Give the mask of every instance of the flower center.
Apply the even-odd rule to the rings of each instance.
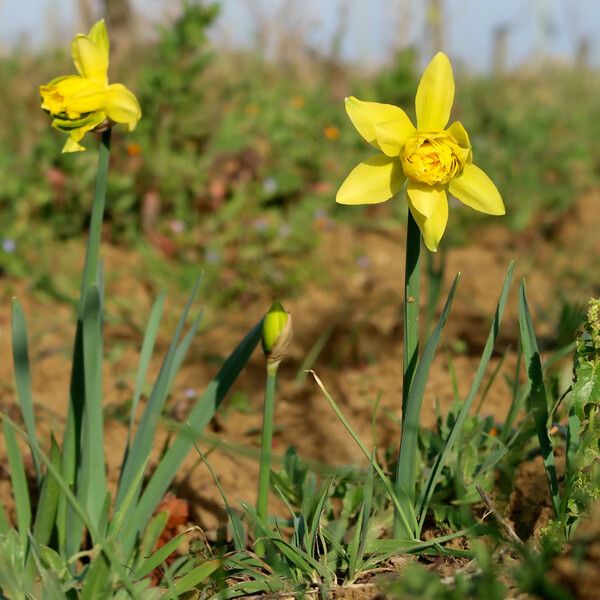
[[[430,185],[446,184],[454,177],[460,174],[467,160],[469,150],[460,147],[454,137],[445,132],[435,133],[417,133],[408,140],[401,155],[401,161],[404,173],[409,179]]]

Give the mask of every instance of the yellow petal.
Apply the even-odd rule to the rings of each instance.
[[[73,39],[72,46],[72,57],[75,65],[78,71],[81,75],[94,81],[103,84],[107,84],[108,59],[108,55],[88,37],[80,34]]]
[[[406,142],[416,131],[412,123],[406,114],[402,113],[404,117],[380,123],[375,123],[374,128],[378,145],[385,154],[392,157],[397,157],[405,146]]]
[[[412,199],[415,195],[411,193],[412,181],[407,188],[407,198],[411,212],[422,234],[423,239],[426,246],[431,252],[436,252],[446,227],[448,219],[448,204],[445,190],[441,187],[437,188],[431,188],[429,194],[434,197],[433,204],[434,207],[429,216],[424,215],[415,208]]]
[[[448,123],[454,98],[455,87],[451,64],[448,58],[444,53],[438,52],[424,71],[417,90],[416,101],[417,127],[419,131],[427,132],[434,131],[442,131]]]
[[[141,110],[138,102],[134,94],[121,84],[113,84],[108,87],[108,94],[106,106],[106,112],[108,117],[117,123],[123,123],[128,131],[132,131],[136,126],[141,116]]]
[[[445,132],[452,136],[462,148],[471,148],[469,137],[467,132],[463,126],[459,121],[454,121],[448,128]]]
[[[106,104],[107,98],[107,91],[105,87],[100,85],[93,81],[84,78],[84,85],[78,84],[70,89],[68,93],[65,93],[66,111],[69,115],[78,113],[81,114],[97,111],[103,109]]]
[[[393,105],[374,102],[367,102],[359,100],[353,96],[345,99],[346,110],[353,124],[359,133],[366,141],[377,149],[381,149],[377,139],[377,135],[375,129],[375,124],[393,121],[411,121],[401,108]]]
[[[399,191],[402,185],[404,178],[399,160],[382,154],[378,154],[361,163],[353,169],[338,191],[336,197],[336,202],[343,204],[374,204],[386,201]]]
[[[448,188],[451,194],[465,204],[478,211],[493,215],[501,215],[505,214],[505,208],[500,194],[495,185],[483,170],[472,164],[467,164],[464,168],[462,174],[452,179],[449,184]]]
[[[85,151],[85,147],[80,144],[69,137],[66,142],[62,150],[62,153],[66,153],[77,152]]]
[[[425,217],[430,217],[441,200],[443,196],[444,187],[440,186],[434,186],[410,180],[407,186],[407,192],[409,203],[412,207]]]
[[[104,19],[101,19],[93,25],[89,32],[87,37],[103,52],[108,60],[109,54],[109,41]]]

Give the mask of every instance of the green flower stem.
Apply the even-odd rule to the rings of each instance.
[[[409,391],[412,384],[418,363],[419,349],[419,313],[421,234],[417,224],[409,208],[408,211],[407,236],[405,264],[404,305],[403,358],[402,422],[404,422]],[[394,521],[394,537],[398,539],[403,531],[399,513],[395,510]],[[400,470],[401,462],[398,458],[395,481],[397,493],[399,492]]]
[[[93,201],[86,255],[85,259],[78,313],[81,317],[90,285],[97,283],[102,227],[105,205],[108,175],[111,138],[111,127],[102,133],[99,151],[99,159]]]
[[[78,318],[73,353],[70,393],[67,421],[63,438],[62,459],[62,472],[69,485],[74,486],[78,484],[77,467],[80,463],[84,408],[86,404],[83,351],[83,315],[88,293],[92,285],[98,283],[101,237],[108,177],[111,131],[110,127],[102,134],[89,230],[78,310]],[[68,557],[78,551],[83,529],[83,522],[75,517],[65,499],[60,496],[57,517],[61,554]]]
[[[267,373],[263,419],[261,452],[257,502],[257,515],[262,521],[266,521],[268,514],[268,503],[270,476],[272,444],[276,382],[276,377],[279,363],[267,363]],[[264,544],[258,542],[256,550],[258,555],[264,554]]]
[[[407,238],[406,248],[404,298],[404,331],[402,412],[404,416],[409,391],[417,368],[419,348],[419,310],[420,288],[420,266],[421,234],[417,224],[409,209],[408,211]]]

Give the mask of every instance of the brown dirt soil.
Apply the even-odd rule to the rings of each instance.
[[[364,462],[362,455],[330,409],[311,377],[293,381],[307,352],[329,326],[332,333],[314,368],[366,444],[397,445],[399,430],[397,422],[401,393],[402,346],[401,287],[403,279],[404,230],[378,232],[337,225],[322,233],[319,259],[329,276],[329,283],[308,285],[301,296],[284,302],[294,319],[295,340],[289,357],[280,370],[274,450],[281,454],[292,444],[303,457],[332,465]],[[514,369],[518,335],[516,284],[522,275],[527,278],[529,300],[542,346],[554,337],[561,297],[580,303],[600,291],[600,210],[600,191],[582,197],[568,214],[515,235],[499,225],[478,230],[468,245],[448,250],[444,291],[449,287],[451,277],[460,269],[462,278],[444,337],[445,348],[454,348],[459,341],[465,349],[452,355],[460,394],[464,397],[470,387],[509,260],[516,260],[515,280],[489,373],[508,350],[502,374]],[[28,319],[36,416],[41,423],[43,441],[50,430],[62,431],[68,393],[69,360],[74,329],[73,309],[28,288],[26,282],[1,280],[2,290],[0,310],[0,406],[16,416],[9,329],[11,294],[19,296]],[[146,280],[141,256],[106,244],[107,300],[105,367],[106,446],[109,475],[114,484],[126,435],[126,425],[114,416],[131,397],[143,327],[156,292]],[[227,311],[226,315],[207,308],[208,329],[196,338],[174,388],[168,407],[174,417],[183,418],[190,404],[189,390],[202,390],[216,370],[215,359],[227,356],[251,325],[258,321],[271,299],[264,294],[262,300]],[[250,411],[227,410],[218,415],[209,428],[224,441],[258,448],[265,361],[257,350],[234,389],[248,394]],[[210,531],[225,518],[211,475],[202,467],[190,471],[199,458],[191,455],[182,469],[175,492],[190,501],[190,521]],[[209,457],[231,502],[254,501],[258,465],[255,459],[216,449]],[[423,424],[433,425],[435,401],[445,409],[453,399],[447,353],[441,351],[432,367],[422,413]],[[502,422],[509,403],[508,389],[500,376],[488,395],[483,411]],[[81,267],[82,244],[68,243],[51,258],[62,270],[76,274]],[[175,323],[175,310],[171,310],[161,331],[157,356],[151,366],[151,381],[157,373]],[[377,396],[382,398],[373,438],[371,420]],[[9,498],[8,481],[0,478],[0,499]],[[355,261],[357,247],[368,260],[368,267]],[[182,306],[183,302],[170,297],[170,306]],[[158,436],[155,447],[158,452],[165,433]]]

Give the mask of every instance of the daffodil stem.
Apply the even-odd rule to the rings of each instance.
[[[419,322],[421,234],[418,226],[409,209],[408,214],[407,235],[405,265],[404,306],[403,359],[402,421],[404,423],[409,392],[412,384],[418,363],[419,353]],[[399,539],[405,531],[399,513],[395,510],[394,519],[394,537]],[[398,489],[400,478],[400,470],[402,463],[399,456],[397,463],[396,476],[396,488]]]
[[[421,234],[416,222],[409,209],[408,215],[406,254],[405,265],[404,308],[404,330],[403,365],[402,415],[404,416],[409,392],[417,366],[419,350],[419,319]]]
[[[87,246],[79,305],[79,315],[82,315],[88,291],[91,285],[97,282],[99,266],[101,239],[108,176],[111,135],[111,127],[102,133],[99,153],[98,168],[96,178]]]
[[[272,443],[277,370],[279,363],[268,363],[267,370],[263,418],[261,452],[259,476],[257,502],[257,515],[262,521],[266,521],[268,514],[268,503],[270,478]],[[256,547],[256,552],[259,556],[265,553],[263,542],[257,542]]]
[[[110,127],[102,134],[89,230],[78,310],[78,319],[73,351],[72,368],[70,387],[70,400],[65,430],[63,438],[62,461],[63,474],[70,485],[76,485],[77,465],[81,458],[81,433],[83,425],[82,419],[84,412],[86,400],[84,377],[83,340],[83,313],[90,286],[98,281],[102,225],[104,213],[108,174],[111,132]],[[84,522],[76,518],[74,514],[68,515],[73,510],[61,495],[58,508],[57,520],[65,523],[71,521],[70,527],[59,527],[64,533],[64,538],[58,539],[62,553],[69,557],[76,552],[80,544]]]

